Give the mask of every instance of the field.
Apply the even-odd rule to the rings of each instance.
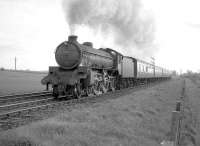
[[[0,71],[0,95],[14,94],[19,93],[29,92],[40,91],[45,89],[45,86],[41,85],[41,80],[46,74],[47,73],[33,72],[17,71],[19,72],[11,71]]]

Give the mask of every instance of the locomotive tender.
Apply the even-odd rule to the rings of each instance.
[[[167,70],[149,63],[132,57],[124,56],[120,53],[110,48],[106,48],[94,49],[92,43],[88,42],[81,44],[77,42],[77,36],[72,35],[68,37],[68,41],[63,42],[56,48],[55,57],[56,61],[59,66],[50,66],[48,75],[41,80],[42,84],[47,85],[51,84],[53,89],[53,96],[57,97],[71,95],[77,98],[81,97],[83,95],[98,95],[102,93],[106,93],[108,91],[113,91],[116,89],[127,88],[125,87],[133,86],[141,82],[147,82],[155,80],[167,79],[171,77],[171,72]]]

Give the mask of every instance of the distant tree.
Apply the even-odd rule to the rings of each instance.
[[[190,75],[194,73],[190,70],[187,70],[187,74]]]
[[[1,66],[0,70],[3,71],[6,69],[2,67]]]

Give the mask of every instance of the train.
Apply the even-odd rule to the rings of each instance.
[[[88,96],[95,95],[99,95],[111,91],[119,90],[123,88],[134,86],[141,83],[146,83],[158,80],[166,80],[171,78],[171,71],[155,65],[151,63],[129,56],[125,56],[119,52],[113,49],[109,48],[105,48],[95,49],[91,42],[85,42],[81,44],[77,41],[78,37],[75,35],[69,35],[67,41],[62,42],[56,49],[55,54],[55,59],[58,65],[59,66],[50,66],[49,69],[48,75],[44,77],[41,81],[42,84],[47,86],[47,89],[51,85],[54,98],[73,96],[75,98],[79,98],[84,95]]]

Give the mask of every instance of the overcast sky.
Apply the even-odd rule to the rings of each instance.
[[[57,45],[66,39],[69,34],[67,23],[65,19],[61,3],[61,0],[0,0],[0,67],[10,68],[14,68],[14,57],[17,56],[17,64],[19,69],[42,70],[48,70],[48,66],[52,65],[56,65],[54,57],[54,52]],[[143,0],[145,9],[151,10],[155,17],[156,29],[156,35],[157,51],[154,56],[156,60],[156,63],[170,69],[175,69],[178,71],[182,70],[184,71],[188,69],[195,71],[200,71],[200,61],[199,57],[200,51],[200,0]],[[78,33],[80,41],[93,41],[95,47],[99,48],[101,44],[96,42],[88,35],[83,35],[87,33]]]

